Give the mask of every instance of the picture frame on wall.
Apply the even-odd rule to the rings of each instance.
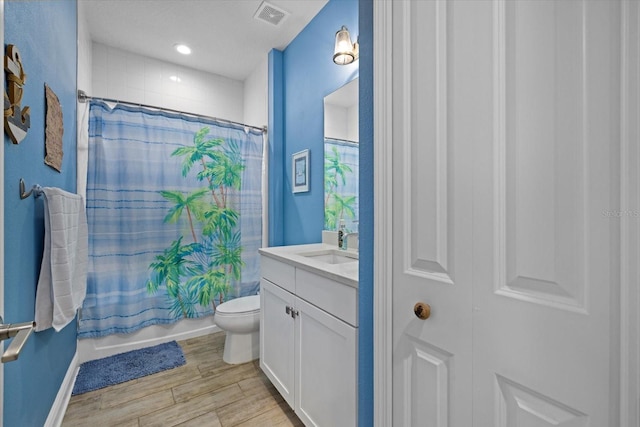
[[[292,154],[292,193],[309,192],[309,164],[310,154],[308,149]]]

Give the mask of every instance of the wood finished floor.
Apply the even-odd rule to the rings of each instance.
[[[186,365],[177,368],[77,396],[72,396],[62,423],[62,427],[83,426],[116,426],[120,427],[151,426],[213,427],[250,426],[304,426],[259,368],[259,361],[238,365],[229,365],[223,362],[222,357],[225,335],[223,331],[217,333],[178,342],[185,353]]]

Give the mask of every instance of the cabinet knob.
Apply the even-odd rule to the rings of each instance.
[[[431,309],[429,305],[425,303],[421,302],[419,302],[415,304],[414,309],[414,314],[419,318],[423,320],[425,320],[429,318],[431,313]]]

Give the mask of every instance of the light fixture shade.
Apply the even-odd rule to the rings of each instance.
[[[336,33],[335,47],[333,59],[334,62],[339,65],[346,65],[351,63],[355,60],[354,49],[350,36],[348,29],[344,26]]]

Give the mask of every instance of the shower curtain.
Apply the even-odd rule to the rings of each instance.
[[[256,294],[259,288],[259,252],[262,236],[262,193],[263,133],[255,129],[209,121],[203,118],[119,104],[112,108],[105,102],[92,100],[89,111],[89,139],[86,205],[89,230],[89,268],[86,299],[82,309],[78,334],[80,338],[99,337],[116,333],[129,333],[150,325],[173,323],[181,319],[210,315],[220,303],[240,296]]]

